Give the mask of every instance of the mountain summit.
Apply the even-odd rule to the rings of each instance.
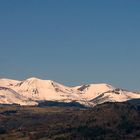
[[[116,88],[110,85],[104,83],[100,84],[90,84],[73,87],[64,86],[64,85],[58,83],[51,80],[44,80],[33,77],[22,81],[13,80],[9,79],[0,79],[0,104],[11,104],[30,105],[37,105],[39,101],[40,102],[46,101],[65,102],[65,103],[76,102],[82,105],[91,107],[105,102],[121,102],[133,99],[137,99],[140,98],[140,94],[139,93],[127,91],[122,89]]]

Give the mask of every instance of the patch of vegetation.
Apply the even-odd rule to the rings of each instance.
[[[0,107],[0,139],[7,140],[14,140],[18,139],[25,140],[134,140],[140,138],[140,115],[138,107],[130,104],[131,103],[104,103],[106,104],[99,105],[93,108],[88,109],[75,107],[56,107],[58,106],[50,107],[30,107],[32,106],[20,107],[15,105],[11,106],[4,106]]]

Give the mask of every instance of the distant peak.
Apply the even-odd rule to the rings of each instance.
[[[30,77],[30,78],[23,80],[26,81],[41,81],[43,80],[36,77]]]
[[[42,80],[36,77],[31,77],[25,80]]]

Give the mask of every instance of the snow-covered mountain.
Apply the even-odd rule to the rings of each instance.
[[[83,105],[88,106],[93,106],[106,102],[119,102],[126,101],[132,99],[136,99],[140,98],[140,94],[139,93],[131,92],[124,90],[119,89],[107,84],[91,84],[72,87],[65,86],[56,82],[49,80],[43,80],[36,78],[31,78],[21,81],[14,80],[8,79],[0,79],[0,103],[3,104],[12,104],[14,103],[22,105],[35,105],[39,102],[42,101],[48,101],[69,102],[77,102]]]
[[[30,100],[24,96],[21,95],[15,91],[10,88],[4,87],[0,87],[0,103],[3,104],[13,104],[28,105],[37,105],[37,102]]]

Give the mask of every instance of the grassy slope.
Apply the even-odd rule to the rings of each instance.
[[[102,139],[109,140],[140,140],[140,110],[135,106],[129,104],[123,103],[107,103],[97,106],[92,109],[86,109],[88,110],[83,109],[67,107],[49,107],[45,108],[33,107],[18,107],[14,106],[0,107],[0,139],[7,140],[14,140],[18,139],[23,140],[34,140],[38,139],[43,140],[51,140],[49,139],[62,140],[64,139],[71,140],[75,139],[80,140],[104,140]]]

